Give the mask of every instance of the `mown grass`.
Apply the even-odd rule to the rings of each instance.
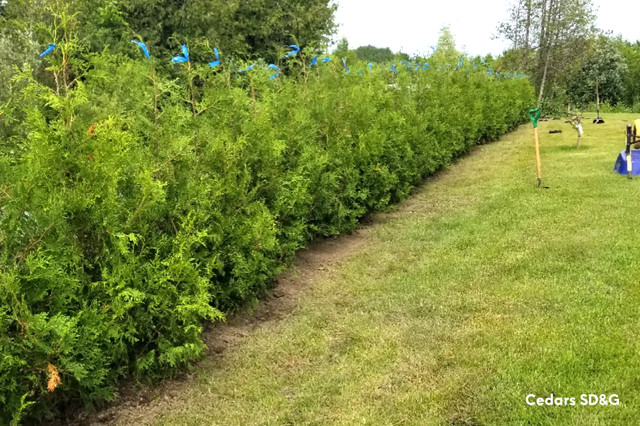
[[[537,189],[531,124],[525,126],[497,142],[481,147],[429,181],[394,212],[384,213],[370,230],[365,247],[315,285],[286,319],[256,332],[226,354],[218,364],[201,369],[187,391],[168,404],[150,409],[146,421],[159,424],[372,424],[640,424],[640,260],[639,198],[640,178],[631,181],[611,171],[618,152],[624,147],[624,125],[636,116],[607,113],[604,125],[585,124],[586,134],[579,149],[575,149],[575,132],[560,120],[541,123],[543,182],[550,189]],[[576,406],[527,406],[524,398],[529,394],[546,397],[550,395],[576,398]],[[620,406],[580,406],[580,394],[619,394]],[[548,130],[562,128],[562,135],[550,135]]]

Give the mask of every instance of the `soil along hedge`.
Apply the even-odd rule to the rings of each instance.
[[[211,68],[187,62],[175,65],[173,73],[153,71],[155,61],[103,54],[79,60],[71,47],[49,55],[51,80],[43,84],[26,71],[14,80],[22,89],[11,102],[0,149],[0,417],[4,420],[47,415],[71,401],[94,403],[113,398],[117,380],[124,375],[153,376],[200,356],[204,346],[200,336],[203,321],[224,319],[224,313],[255,297],[310,238],[349,231],[364,214],[404,199],[415,184],[476,144],[496,138],[523,121],[534,96],[528,80],[495,75],[470,63],[461,68],[432,66],[427,70],[390,72],[388,67],[374,67],[371,74],[365,64],[352,64],[348,75],[339,60],[302,67],[302,55],[288,60],[289,76],[270,79],[274,72],[261,66],[242,73],[232,66]],[[72,72],[62,73],[63,62],[73,64]]]

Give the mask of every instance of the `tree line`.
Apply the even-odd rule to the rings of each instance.
[[[514,0],[510,6],[508,18],[498,25],[498,35],[511,43],[511,47],[500,56],[499,63],[503,68],[525,72],[532,77],[536,90],[538,105],[551,111],[565,108],[569,105],[579,108],[585,108],[596,101],[633,108],[640,104],[640,41],[627,41],[602,32],[596,26],[596,9],[592,0]]]

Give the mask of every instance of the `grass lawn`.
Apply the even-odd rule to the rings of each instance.
[[[134,423],[207,425],[292,424],[390,425],[394,424],[640,424],[640,177],[632,181],[611,171],[619,151],[625,147],[625,125],[637,116],[605,113],[606,124],[594,125],[587,119],[580,149],[575,149],[576,132],[560,120],[540,124],[543,182],[550,189],[537,189],[532,125],[526,125],[495,143],[483,146],[425,183],[413,196],[395,210],[377,216],[364,233],[365,243],[339,265],[320,275],[289,315],[249,334],[214,363],[205,362],[177,396],[141,407]],[[580,394],[619,394],[619,406],[580,406]],[[575,397],[576,406],[528,406],[525,396],[547,397]],[[115,423],[133,423],[127,415],[115,418]],[[563,129],[563,134],[548,134],[551,129]]]

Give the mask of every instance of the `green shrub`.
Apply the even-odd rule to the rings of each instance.
[[[53,79],[41,84],[28,70],[13,79],[25,87],[10,107],[25,119],[12,125],[0,146],[0,419],[17,422],[22,416],[44,419],[69,403],[95,404],[112,399],[119,377],[157,377],[200,356],[205,346],[200,337],[203,321],[224,319],[224,314],[256,298],[309,239],[349,231],[368,212],[384,208],[406,197],[413,186],[475,145],[493,139],[523,122],[534,97],[529,81],[489,75],[481,70],[439,68],[418,72],[400,71],[396,76],[381,65],[370,74],[365,64],[353,64],[349,76],[336,61],[303,70],[295,60],[289,65],[290,76],[269,80],[270,71],[260,69],[242,74],[232,69],[210,70],[206,66],[176,65],[173,76],[153,72],[154,61],[135,61],[121,56],[80,54],[81,46],[73,46],[48,58]],[[75,61],[74,75],[64,75],[65,59]]]

